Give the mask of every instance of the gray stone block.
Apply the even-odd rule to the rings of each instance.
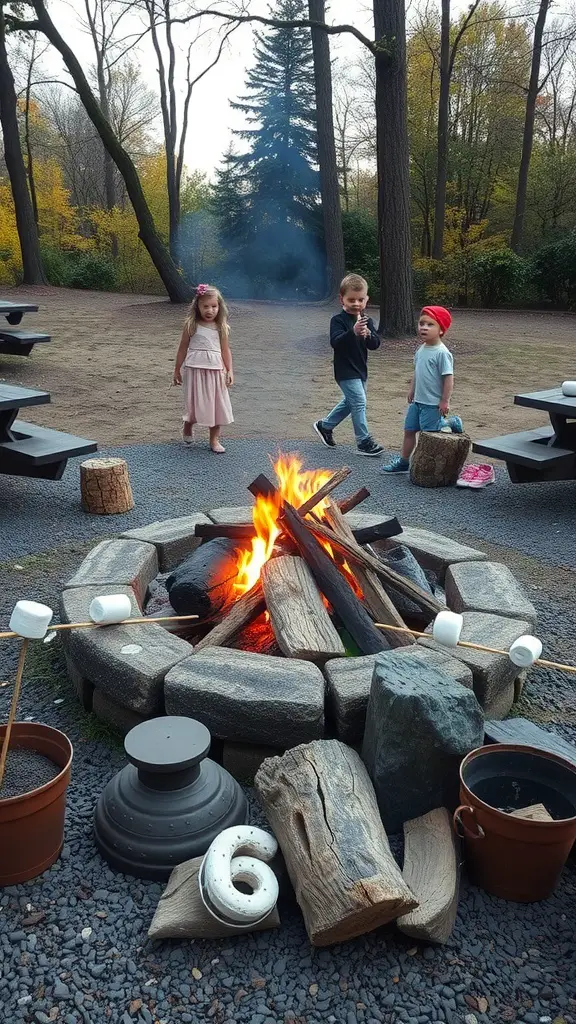
[[[64,656],[68,676],[72,684],[81,705],[88,712],[92,711],[94,687],[92,683],[84,677],[70,657],[66,650]],[[65,632],[60,636],[65,637]]]
[[[117,625],[88,629],[81,629],[62,634],[67,655],[82,675],[119,704],[143,715],[163,711],[163,682],[166,674],[176,663],[190,656],[191,646],[183,640],[171,634],[160,625],[151,623],[143,625]],[[133,613],[138,616],[138,607],[133,591],[128,587],[111,587],[93,586],[71,588],[62,593],[60,603],[60,617],[62,622],[87,621],[90,602],[94,597],[112,593],[125,593],[131,598]]]
[[[245,506],[241,507],[226,507],[210,510],[207,514],[210,520],[215,523],[220,524],[252,523],[252,518],[253,506]]]
[[[146,526],[136,528],[125,532],[120,535],[121,539],[132,539],[154,545],[157,551],[160,572],[169,572],[188,556],[193,550],[201,544],[201,538],[195,537],[195,529],[197,524],[207,524],[212,522],[204,513],[198,513],[194,515],[154,522]]]
[[[523,589],[507,566],[501,563],[488,561],[484,562],[464,562],[451,565],[446,574],[446,596],[449,607],[456,612],[478,611],[496,614],[512,618],[524,619],[535,625],[537,617],[536,609],[528,599]]]
[[[455,562],[486,561],[486,555],[480,551],[459,543],[449,537],[418,528],[403,526],[403,531],[398,537],[393,539],[393,543],[401,543],[409,548],[423,568],[434,571],[442,584],[449,566]],[[379,543],[384,545],[392,543],[388,541]]]
[[[252,786],[254,782],[254,776],[265,759],[283,754],[284,749],[277,749],[270,746],[253,745],[241,743],[224,742],[223,747],[222,763],[225,769],[240,783]]]
[[[440,806],[453,809],[458,801],[458,771],[462,758],[484,742],[484,719],[474,693],[431,665],[424,670],[420,658],[407,656],[390,659],[379,657],[375,666],[367,715],[362,755],[374,785],[385,830],[391,833],[398,832],[405,821],[418,817]]]
[[[417,658],[422,664],[423,669],[430,665],[465,687],[472,689],[473,682],[472,673],[468,667],[448,654],[434,651],[416,644],[409,647],[395,649],[372,656],[331,660],[324,665],[327,684],[327,708],[338,739],[351,745],[361,742],[364,732],[367,709],[375,663],[379,657],[391,662],[408,657]]]
[[[286,748],[324,736],[324,680],[320,669],[311,663],[294,659],[285,659],[222,648],[207,648],[182,661],[167,674],[165,682],[166,714],[190,716],[204,723],[214,736],[235,742],[254,743]]]
[[[511,661],[507,654],[490,654],[458,647],[450,650],[450,656],[462,662],[472,670],[474,691],[487,719],[503,719],[510,710],[514,701],[514,681],[521,671]],[[461,639],[468,642],[476,643],[506,651],[519,636],[531,632],[531,623],[526,620],[508,618],[481,612],[463,612],[464,621]],[[432,639],[420,639],[418,643],[444,653],[447,649],[438,644]],[[426,630],[431,632],[431,626]]]
[[[66,588],[93,586],[128,586],[132,588],[142,609],[148,586],[158,573],[158,557],[154,545],[135,540],[115,539],[103,541],[90,551],[75,574],[66,584]]]
[[[148,718],[117,703],[101,690],[96,688],[93,697],[93,713],[102,721],[125,736],[131,729],[145,721]]]

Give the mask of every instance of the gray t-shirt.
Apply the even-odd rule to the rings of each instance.
[[[453,373],[453,358],[451,353],[441,341],[434,345],[422,344],[415,354],[414,359],[415,372],[414,381],[414,401],[421,404],[437,406],[441,400],[443,387],[443,377]]]

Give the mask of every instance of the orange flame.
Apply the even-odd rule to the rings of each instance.
[[[287,501],[297,509],[318,491],[333,475],[329,470],[303,470],[301,461],[295,456],[287,456],[281,455],[273,466],[278,480],[277,493],[272,497],[257,496],[253,511],[253,519],[256,535],[252,540],[250,549],[238,552],[238,574],[235,587],[238,593],[243,593],[252,588],[258,580],[263,566],[270,558],[281,531],[278,525],[278,519],[282,502]],[[315,508],[315,513],[321,517],[327,506],[327,499],[323,499]],[[342,567],[355,586],[356,592],[360,593],[355,580],[346,562]],[[334,554],[330,544],[324,543],[325,547],[333,559]]]

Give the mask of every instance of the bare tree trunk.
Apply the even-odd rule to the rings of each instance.
[[[21,149],[17,117],[17,100],[12,72],[9,65],[6,47],[4,11],[4,3],[0,0],[0,120],[3,136],[5,160],[10,180],[23,265],[23,282],[30,285],[47,283],[40,254],[38,232],[27,182],[26,170]]]
[[[120,143],[108,121],[104,116],[79,62],[74,53],[59,33],[44,5],[44,0],[31,0],[37,19],[34,27],[42,32],[60,54],[73,80],[80,98],[105,147],[110,154],[122,177],[139,225],[139,235],[154,264],[172,302],[190,302],[192,291],[190,286],[181,275],[156,229],[152,215],[143,192],[136,168],[128,153]]]
[[[441,260],[443,256],[443,249],[445,218],[447,174],[449,104],[450,88],[450,0],[442,0],[440,55],[440,89],[438,111],[437,140],[437,164],[432,259]]]
[[[411,260],[409,156],[407,116],[406,48],[405,25],[405,0],[373,0],[374,20],[377,50],[376,61],[376,110],[377,132],[378,199],[381,293],[379,331],[385,335],[399,336],[415,334]]]
[[[317,140],[326,255],[328,296],[335,296],[345,272],[345,262],[341,212],[333,117],[331,60],[328,35],[320,29],[312,29],[316,101]],[[324,23],[326,17],[325,0],[308,0],[310,20]]]
[[[25,98],[25,140],[27,159],[27,174],[35,224],[38,228],[39,221],[37,199],[35,184],[33,157],[30,130],[30,110],[32,79],[35,60],[36,44],[36,35],[34,35],[32,47],[32,51],[27,74]]]
[[[535,27],[532,54],[531,70],[527,95],[521,159],[517,185],[515,212],[511,238],[511,248],[518,253],[522,247],[527,191],[528,177],[534,137],[534,127],[536,103],[539,91],[539,79],[543,36],[548,12],[551,5],[551,0],[540,0],[540,5]]]

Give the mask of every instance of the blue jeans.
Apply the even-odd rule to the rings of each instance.
[[[369,436],[369,432],[366,415],[366,382],[359,379],[350,379],[337,382],[343,394],[343,398],[321,422],[325,429],[332,430],[340,424],[346,417],[351,416],[356,442],[359,443],[363,441]]]

